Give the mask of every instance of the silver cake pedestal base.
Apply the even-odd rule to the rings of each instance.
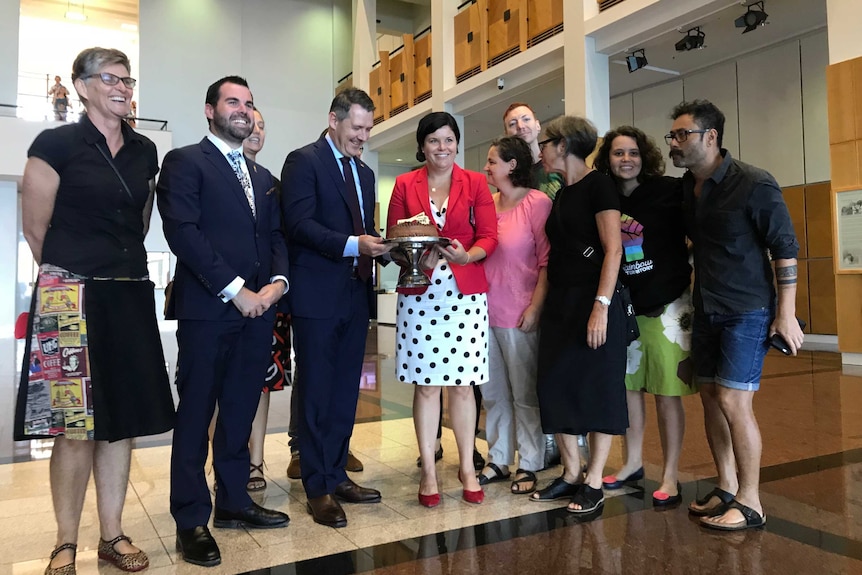
[[[397,287],[404,288],[424,287],[430,285],[431,281],[421,268],[421,259],[435,246],[444,247],[450,245],[450,240],[446,238],[428,236],[395,238],[384,240],[385,243],[394,245],[390,251],[392,258],[401,268]]]

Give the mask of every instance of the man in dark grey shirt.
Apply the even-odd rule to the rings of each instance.
[[[762,443],[752,404],[759,382],[770,335],[781,334],[794,356],[804,338],[795,316],[798,244],[780,188],[770,173],[733,159],[721,146],[725,117],[717,107],[704,99],[681,103],[672,111],[673,127],[666,137],[674,165],[689,169],[683,177],[685,218],[688,232],[694,246],[695,276],[692,351],[696,380],[700,386],[708,440],[718,472],[718,488],[689,506],[690,513],[700,516],[703,526],[730,531],[762,526],[766,520],[759,497],[759,479]],[[773,277],[777,278],[778,294],[773,287]]]

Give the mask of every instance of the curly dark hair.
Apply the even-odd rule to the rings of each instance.
[[[647,136],[642,130],[631,126],[624,125],[608,131],[604,136],[602,144],[597,154],[594,164],[595,170],[613,177],[610,168],[610,158],[613,142],[618,136],[630,137],[635,141],[641,156],[642,166],[637,180],[640,184],[646,179],[664,175],[665,169],[665,164],[662,152],[651,137]]]
[[[512,185],[516,187],[532,188],[534,185],[532,171],[532,152],[530,146],[521,138],[517,136],[509,136],[492,140],[490,147],[496,148],[498,155],[502,161],[507,162],[515,159],[516,165],[509,175],[509,179]]]
[[[585,118],[574,116],[560,116],[549,123],[545,128],[545,135],[547,139],[555,143],[562,141],[565,143],[565,154],[575,156],[584,161],[595,149],[597,141],[597,131],[593,123]]]

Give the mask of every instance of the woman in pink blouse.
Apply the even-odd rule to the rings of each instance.
[[[498,248],[485,260],[485,273],[489,284],[488,301],[490,331],[489,346],[490,379],[483,389],[489,452],[488,464],[478,477],[481,485],[510,478],[516,447],[519,454],[519,464],[510,490],[517,494],[531,494],[536,488],[535,472],[543,467],[544,447],[536,388],[538,338],[537,327],[547,287],[547,266],[549,246],[544,227],[553,203],[546,195],[532,187],[532,154],[529,146],[520,137],[506,137],[492,142],[484,169],[488,183],[498,190],[493,196],[497,214]]]

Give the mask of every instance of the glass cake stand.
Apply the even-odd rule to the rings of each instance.
[[[451,243],[448,238],[429,236],[417,236],[415,237],[404,237],[383,240],[385,243],[394,245],[390,251],[392,258],[401,268],[397,287],[404,288],[424,287],[430,285],[431,281],[422,269],[420,264],[423,257],[435,246],[445,247]]]

